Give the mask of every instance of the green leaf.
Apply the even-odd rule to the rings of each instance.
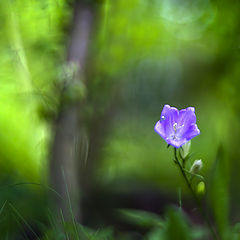
[[[164,227],[164,221],[157,215],[156,214],[140,210],[126,209],[121,209],[117,212],[120,213],[120,217],[126,221],[130,223],[134,224],[141,227],[149,228],[154,226],[163,227]]]
[[[216,222],[216,226],[220,235],[221,239],[228,239],[227,234],[228,236],[229,228],[229,191],[228,187],[229,181],[229,166],[228,159],[226,158],[223,146],[219,146],[214,167],[212,175],[212,181],[210,189],[209,188],[211,199],[211,204],[213,211],[214,217]]]
[[[185,218],[183,214],[179,211],[175,211],[171,209],[168,211],[167,218],[167,223],[165,235],[165,239],[168,240],[180,239],[189,240],[191,239],[191,230],[187,223]]]

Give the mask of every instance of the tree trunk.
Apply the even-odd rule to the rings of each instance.
[[[64,218],[69,219],[74,216],[77,220],[81,220],[79,176],[78,178],[79,170],[79,165],[78,163],[80,156],[85,155],[79,152],[79,139],[87,139],[81,136],[84,132],[84,127],[80,117],[81,115],[81,105],[83,105],[83,101],[76,100],[64,105],[60,110],[55,125],[55,135],[53,139],[50,163],[50,178],[52,186],[62,197],[57,199],[56,203],[59,211],[62,210]],[[95,10],[92,3],[83,3],[80,1],[76,1],[74,8],[74,15],[72,29],[67,57],[67,64],[71,65],[73,63],[77,68],[77,72],[68,84],[68,88],[77,81],[85,81],[84,70],[86,67],[86,63],[88,54],[88,50],[91,34],[93,27],[93,22],[95,14]]]

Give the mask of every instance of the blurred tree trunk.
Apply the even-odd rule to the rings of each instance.
[[[81,219],[80,199],[79,172],[78,173],[80,156],[85,155],[79,152],[80,141],[84,139],[84,124],[81,118],[81,105],[83,105],[83,100],[76,99],[67,104],[63,103],[55,123],[55,135],[52,143],[52,147],[50,163],[50,176],[52,187],[61,195],[62,199],[58,198],[56,201],[58,210],[62,210],[65,218],[70,219],[72,214],[69,208],[72,208],[73,215],[77,220]],[[63,90],[63,95],[70,89],[74,90],[76,82],[83,81],[82,86],[86,81],[84,71],[86,65],[89,45],[91,38],[91,33],[94,25],[95,9],[92,1],[76,1],[74,5],[74,14],[71,34],[67,57],[67,64],[76,66],[75,72],[68,83],[67,89]]]

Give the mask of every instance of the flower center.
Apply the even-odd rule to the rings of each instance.
[[[176,124],[175,122],[173,125],[174,134],[172,135],[172,139],[175,140],[179,139],[180,138],[179,134],[178,134],[180,129],[185,126],[183,125],[185,124],[178,126],[177,122]]]

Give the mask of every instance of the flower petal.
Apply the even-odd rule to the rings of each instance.
[[[184,134],[182,137],[187,138],[185,139],[189,140],[196,136],[200,134],[200,130],[198,128],[196,124],[191,124],[188,129]]]
[[[157,132],[161,137],[165,139],[166,136],[165,131],[164,125],[160,122],[162,121],[160,119],[156,124],[154,128],[155,132]]]
[[[178,127],[179,125],[178,136],[184,135],[188,130],[191,125],[196,123],[196,119],[195,110],[193,107],[188,107],[188,108],[180,110],[179,112]]]
[[[165,130],[165,136],[170,136],[168,135],[174,134],[174,129],[173,127],[174,123],[177,123],[179,114],[179,112],[176,108],[172,107],[168,106],[170,105],[165,105],[162,111],[160,120]]]
[[[167,140],[167,143],[175,147],[176,148],[178,148],[187,143],[189,141],[185,138],[180,138],[182,139],[173,140],[175,139]]]

